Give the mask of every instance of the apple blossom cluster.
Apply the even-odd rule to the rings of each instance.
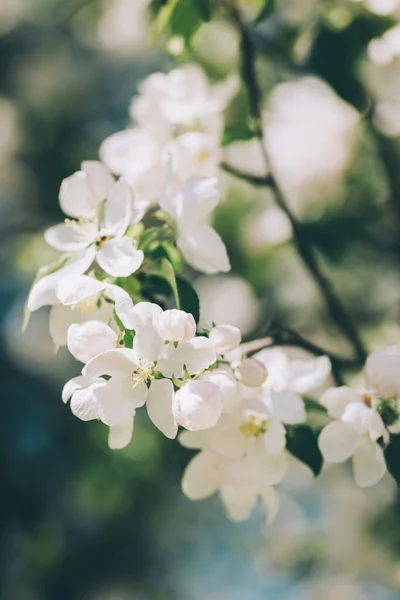
[[[62,182],[59,195],[60,206],[66,217],[64,222],[46,229],[45,241],[62,254],[57,262],[40,270],[27,299],[28,312],[50,306],[50,333],[56,347],[66,346],[74,358],[83,364],[81,374],[64,384],[62,401],[69,403],[72,413],[83,421],[97,420],[109,427],[109,447],[123,449],[132,439],[136,412],[144,406],[151,421],[168,439],[177,437],[183,446],[197,451],[184,473],[182,487],[188,498],[201,499],[218,492],[230,518],[237,521],[247,518],[259,498],[271,522],[279,506],[275,486],[285,478],[293,455],[319,473],[324,458],[327,463],[341,463],[352,457],[356,482],[364,487],[377,483],[387,470],[383,450],[397,426],[400,403],[400,354],[396,346],[370,355],[365,366],[366,390],[332,386],[331,363],[327,356],[314,357],[295,348],[266,348],[249,358],[241,344],[241,331],[232,325],[217,325],[208,330],[198,331],[198,300],[190,284],[179,275],[183,263],[208,275],[231,270],[224,243],[210,223],[220,198],[218,183],[219,152],[224,110],[233,91],[232,81],[212,88],[199,68],[191,66],[147,77],[131,105],[131,114],[136,126],[108,137],[100,148],[101,161],[84,161],[79,170]],[[303,452],[310,439],[314,446],[312,460]]]

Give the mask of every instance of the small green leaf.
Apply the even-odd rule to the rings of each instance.
[[[384,453],[388,470],[396,482],[397,486],[400,488],[400,434],[391,434],[390,441],[386,448],[385,447]]]
[[[221,141],[221,145],[225,146],[231,143],[239,141],[248,141],[254,138],[254,133],[250,127],[247,119],[242,119],[233,125],[227,125],[223,133]]]
[[[211,1],[209,0],[192,0],[195,6],[203,21],[209,21],[211,18]]]
[[[176,281],[180,303],[180,309],[192,314],[197,324],[199,322],[200,312],[200,305],[198,295],[189,282],[182,278],[176,275]]]
[[[276,6],[276,0],[264,0],[263,6],[262,7],[255,20],[256,24],[270,17],[273,12],[275,11]]]
[[[312,412],[317,412],[325,414],[327,414],[327,409],[316,400],[308,396],[302,396],[305,407],[307,413]]]
[[[163,259],[161,263],[160,275],[169,283],[173,292],[176,305],[176,308],[180,309],[180,300],[178,290],[176,277],[174,269],[171,263],[167,259]]]
[[[291,425],[287,426],[287,450],[294,456],[310,468],[314,475],[317,476],[321,471],[323,463],[323,458],[318,446],[318,431],[315,431],[307,425],[303,424]]]

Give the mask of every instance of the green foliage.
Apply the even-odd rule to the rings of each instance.
[[[398,487],[400,487],[400,434],[394,434],[396,435],[391,435],[390,442],[384,451],[387,466],[388,470],[392,476],[395,480]]]
[[[258,14],[255,20],[255,23],[258,23],[270,17],[273,12],[275,11],[276,5],[276,0],[264,0],[263,5]]]
[[[300,424],[298,425],[291,425],[287,426],[287,450],[294,456],[310,468],[314,475],[314,476],[318,476],[322,468],[323,462],[323,458],[318,446],[318,431],[313,430],[311,427],[305,424]]]
[[[242,119],[232,124],[228,124],[225,128],[221,141],[221,144],[224,146],[237,141],[247,141],[253,139],[254,133],[250,127],[249,123],[247,119]]]
[[[211,18],[211,5],[210,0],[170,0],[158,10],[154,25],[154,37],[155,39],[167,29],[172,36],[182,36],[186,44],[190,44],[191,39],[202,24]]]
[[[176,280],[181,309],[187,312],[192,314],[197,324],[199,322],[200,314],[200,307],[199,298],[196,292],[188,281],[178,276],[177,275]]]

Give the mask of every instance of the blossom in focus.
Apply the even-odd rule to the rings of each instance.
[[[356,390],[346,386],[331,389],[326,391],[321,398],[321,403],[327,408],[329,415],[335,420],[324,427],[319,438],[319,445],[324,458],[328,461],[334,463],[341,463],[352,457],[354,476],[357,484],[361,487],[368,487],[375,484],[382,478],[386,471],[386,464],[382,447],[378,440],[387,443],[389,435],[378,408],[383,411],[386,403],[390,403],[400,398],[400,357],[397,346],[391,346],[385,349],[370,355],[366,361],[365,370],[366,390]]]
[[[49,245],[63,252],[85,252],[92,260],[96,259],[100,267],[108,274],[117,277],[127,277],[139,268],[143,260],[143,252],[135,248],[131,239],[125,235],[128,226],[140,222],[144,213],[144,206],[135,204],[134,195],[129,185],[122,178],[116,183],[106,168],[100,163],[93,160],[82,163],[82,169],[63,181],[60,191],[60,203],[63,210],[72,219],[66,219],[65,223],[54,226],[45,231],[45,240]],[[104,214],[100,216],[100,208],[104,200]]]
[[[210,274],[229,271],[231,267],[224,243],[217,233],[208,222],[212,212],[218,204],[219,198],[218,179],[194,176],[181,186],[176,193],[173,192],[169,175],[167,179],[163,196],[159,204],[174,220],[178,228],[177,245],[187,263],[195,269]]]

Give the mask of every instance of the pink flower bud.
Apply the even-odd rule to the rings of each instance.
[[[241,334],[240,330],[236,327],[231,325],[222,325],[214,327],[210,332],[209,338],[212,343],[218,354],[222,354],[223,355],[233,351],[238,347],[241,342]]]
[[[173,309],[171,310],[166,310],[158,316],[155,324],[159,335],[165,340],[178,342],[189,341],[195,336],[196,330],[196,324],[193,315],[177,309]]]
[[[223,404],[221,391],[217,385],[208,381],[190,380],[181,389],[176,392],[173,402],[172,410],[175,421],[187,429],[193,431],[208,429],[216,425],[221,415]]]
[[[237,377],[245,386],[250,387],[259,387],[266,381],[267,377],[267,370],[265,366],[261,362],[254,358],[247,358],[242,361],[237,368],[235,372]]]

